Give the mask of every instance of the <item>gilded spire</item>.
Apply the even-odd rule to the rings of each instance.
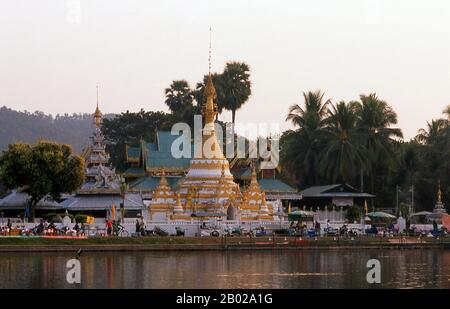
[[[440,180],[439,178],[438,185],[437,199],[437,203],[440,204],[442,203],[442,194],[440,182]]]
[[[252,164],[251,182],[251,184],[253,184],[257,183],[257,176],[255,166],[256,165]]]
[[[94,120],[96,127],[100,127],[101,123],[101,119],[102,115],[100,111],[98,101],[99,103],[98,96],[98,85],[96,86],[97,94],[97,100],[96,109],[94,115]]]
[[[206,84],[204,90],[204,97],[206,101],[205,104],[204,109],[205,123],[209,123],[213,122],[217,113],[217,109],[216,102],[217,95],[216,90],[213,84],[211,72],[211,56],[212,52],[211,35],[211,26],[210,29],[210,41],[209,46],[208,69],[208,76]]]
[[[169,187],[168,186],[168,182],[166,176],[165,170],[163,168],[162,173],[159,186]]]
[[[212,32],[211,25],[209,31],[210,36],[209,47],[209,56],[208,60],[209,70],[209,75],[211,75],[211,63],[212,47]]]

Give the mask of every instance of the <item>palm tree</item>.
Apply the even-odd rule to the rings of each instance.
[[[304,108],[297,104],[291,106],[286,120],[292,122],[297,129],[294,131],[288,131],[282,138],[282,153],[283,155],[282,160],[289,169],[296,171],[297,177],[302,179],[305,184],[314,185],[319,183],[319,157],[322,147],[323,139],[322,135],[326,120],[326,116],[330,100],[323,101],[324,94],[320,91],[311,92],[303,93],[304,101]]]
[[[173,81],[169,88],[165,88],[165,95],[166,97],[165,102],[166,104],[174,115],[181,116],[187,109],[191,109],[193,106],[193,95],[189,85],[186,80],[177,80]]]
[[[449,123],[450,121],[450,105],[448,105],[443,111],[443,113],[447,115]]]
[[[356,111],[359,103],[355,102],[346,103],[342,101],[331,108],[333,109],[329,111],[329,116],[327,120],[327,126],[324,130],[324,137],[326,141],[326,147],[321,157],[321,167],[322,171],[331,182],[341,181],[349,183],[358,173],[363,161],[363,151],[360,145],[360,138],[356,129],[357,117]]]
[[[439,119],[435,120],[432,120],[431,123],[427,121],[427,129],[420,128],[419,133],[415,138],[418,142],[423,144],[430,145],[436,145],[443,135],[444,132],[446,128],[447,122],[445,119]]]
[[[303,92],[304,102],[305,108],[303,108],[297,104],[292,105],[289,109],[289,112],[286,121],[291,121],[294,126],[311,131],[314,131],[323,127],[325,118],[327,114],[328,110],[328,106],[331,102],[329,99],[323,102],[324,93],[318,90],[314,92],[310,91],[306,93]]]
[[[403,138],[402,130],[398,128],[393,128],[390,126],[397,124],[397,115],[392,108],[386,102],[379,99],[374,92],[372,94],[360,96],[361,104],[355,105],[356,111],[358,118],[357,124],[358,130],[362,140],[362,145],[365,149],[367,154],[365,163],[366,173],[370,174],[371,186],[371,191],[373,194],[375,190],[374,186],[377,167],[381,162],[386,162],[386,159],[394,156],[394,150],[395,138]]]
[[[235,124],[236,112],[248,99],[251,94],[250,69],[246,63],[242,62],[227,62],[221,78],[223,90],[224,99],[222,102],[218,101],[218,103],[224,108],[232,112],[232,121],[233,125]]]

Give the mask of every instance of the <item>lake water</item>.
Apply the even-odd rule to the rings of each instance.
[[[68,253],[0,253],[0,288],[182,288],[364,288],[371,287],[394,288],[450,288],[450,250],[356,250],[273,251],[261,252],[242,251],[180,252],[151,252],[83,253],[80,259],[81,265],[81,284],[70,285],[66,280],[66,262],[75,255]],[[367,269],[366,264],[369,259],[378,259],[381,264],[381,284],[371,285],[366,282]]]

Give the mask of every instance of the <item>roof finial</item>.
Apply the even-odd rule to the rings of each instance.
[[[212,47],[212,29],[210,25],[209,32],[210,37],[209,40],[209,55],[208,59],[209,71],[209,75],[211,75],[211,63]]]
[[[97,96],[97,102],[96,109],[94,115],[94,121],[96,126],[99,127],[100,127],[101,123],[101,119],[102,115],[99,108],[98,103],[99,99],[98,101],[99,94],[98,96],[98,85],[96,86]]]
[[[438,183],[438,188],[437,199],[437,203],[442,203],[442,198],[441,183],[439,178]]]
[[[97,109],[98,107],[99,97],[98,92],[99,88],[97,84],[96,86],[96,90],[97,104]]]

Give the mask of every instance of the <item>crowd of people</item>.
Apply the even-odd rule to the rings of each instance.
[[[22,222],[16,222],[14,229],[12,219],[8,219],[6,225],[1,227],[1,235],[24,235],[31,236],[29,235],[52,236],[58,236],[62,235],[79,236],[85,235],[85,227],[84,223],[77,223],[72,227],[68,224],[63,223],[59,224],[52,221],[41,219],[40,222],[31,228],[27,228],[24,224],[21,225]]]

